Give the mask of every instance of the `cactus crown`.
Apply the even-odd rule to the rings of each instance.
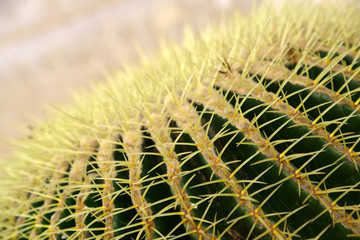
[[[278,11],[265,7],[258,9],[249,20],[237,15],[230,23],[211,30],[199,37],[189,33],[181,47],[171,44],[164,48],[158,61],[143,60],[141,69],[130,69],[109,77],[109,81],[77,99],[76,105],[59,111],[54,119],[37,126],[28,138],[17,142],[18,149],[1,179],[2,185],[0,196],[0,239],[346,239],[360,239],[360,73],[360,10],[358,6],[346,4],[341,6],[327,2],[327,6],[322,4],[286,5]]]

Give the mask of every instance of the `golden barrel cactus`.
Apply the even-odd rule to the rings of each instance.
[[[268,6],[261,7],[247,17],[235,16],[231,21],[197,36],[188,32],[183,44],[165,46],[157,60],[143,59],[141,67],[128,69],[108,77],[108,81],[77,97],[74,105],[60,109],[54,118],[37,125],[26,139],[16,141],[18,146],[1,177],[0,210],[0,239],[226,239],[360,239],[360,57],[360,7],[355,1],[339,4],[323,1],[326,3],[287,4],[276,10]]]

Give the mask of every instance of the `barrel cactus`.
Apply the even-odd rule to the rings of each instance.
[[[107,82],[94,87],[93,92],[80,94],[72,106],[59,108],[51,119],[35,126],[25,139],[17,140],[13,158],[8,160],[1,177],[0,210],[0,239],[272,239],[360,239],[360,36],[360,10],[356,1],[339,6],[334,3],[314,4],[287,4],[277,10],[267,6],[258,9],[249,17],[236,16],[230,21],[198,36],[187,32],[183,45],[167,44],[156,61],[143,58],[141,68],[131,68],[109,76]]]

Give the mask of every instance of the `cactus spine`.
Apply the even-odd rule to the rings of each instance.
[[[79,97],[76,105],[58,112],[54,120],[40,124],[27,139],[17,141],[18,148],[2,179],[0,229],[1,239],[333,239],[360,239],[360,73],[360,8],[349,3],[341,6],[332,3],[322,4],[286,5],[278,12],[267,7],[261,8],[249,19],[237,17],[230,23],[204,34],[198,39],[189,33],[182,47],[167,45],[158,61],[144,61],[141,70],[129,70],[110,77],[106,84],[96,86],[93,92]]]

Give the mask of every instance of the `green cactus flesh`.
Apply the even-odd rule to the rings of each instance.
[[[360,10],[356,2],[341,5],[328,4],[286,5],[278,11],[265,6],[246,18],[238,16],[228,23],[205,32],[199,37],[187,32],[183,46],[167,44],[157,60],[143,59],[141,69],[126,69],[120,73],[110,75],[107,83],[96,85],[91,93],[83,93],[72,107],[65,107],[55,113],[55,118],[35,127],[27,139],[17,141],[17,148],[2,177],[0,229],[1,239],[282,239],[360,239],[360,50]]]

